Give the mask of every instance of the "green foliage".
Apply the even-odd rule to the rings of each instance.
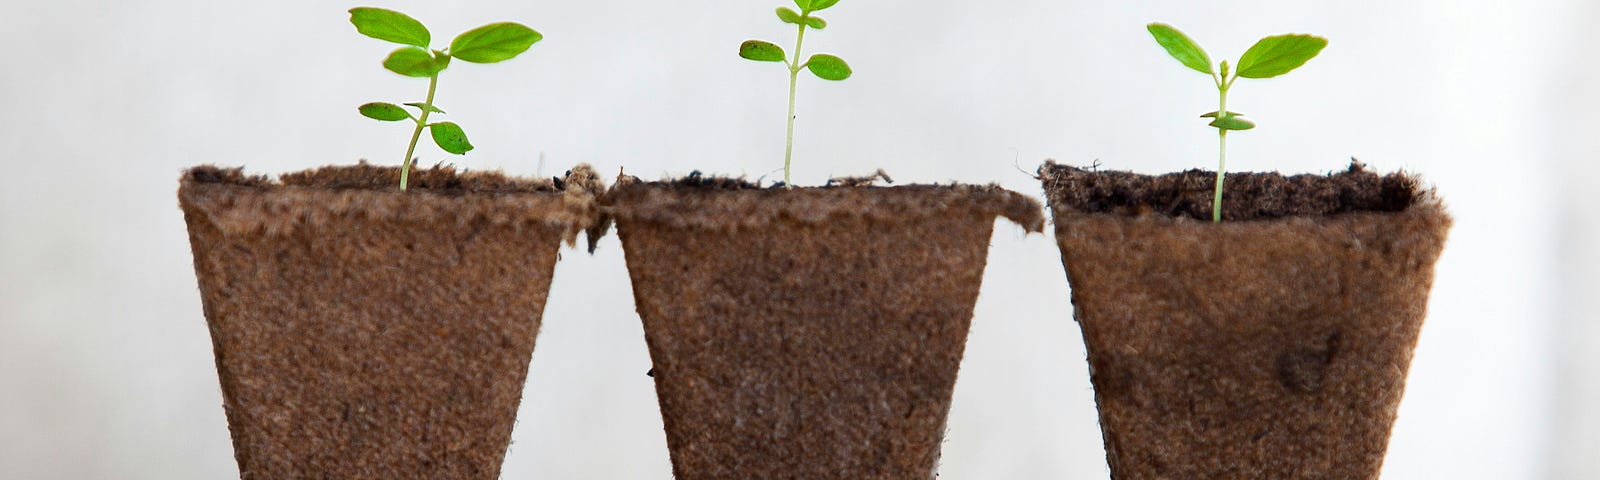
[[[1303,65],[1318,54],[1328,43],[1326,39],[1304,34],[1287,34],[1267,37],[1260,40],[1244,53],[1240,58],[1237,75],[1246,78],[1269,78],[1285,74]]]
[[[808,13],[804,14],[798,13],[793,10],[786,7],[779,7],[776,12],[779,19],[786,23],[798,25],[806,25],[813,29],[820,30],[826,28],[826,21],[819,17],[813,16]]]
[[[1168,25],[1159,23],[1152,23],[1147,26],[1147,30],[1156,40],[1171,56],[1190,68],[1203,73],[1209,74],[1213,72],[1209,56],[1192,40],[1183,33]]]
[[[453,122],[438,122],[429,124],[430,133],[435,142],[441,149],[454,154],[463,154],[473,149],[462,128]]]
[[[372,7],[358,7],[350,10],[351,21],[361,34],[381,40],[424,48],[427,48],[431,40],[430,33],[421,22],[400,12]]]
[[[1235,112],[1227,112],[1223,114],[1216,112],[1210,112],[1200,117],[1215,119],[1208,125],[1223,130],[1247,130],[1252,129],[1256,126],[1253,122],[1240,118],[1242,114]]]
[[[383,62],[383,66],[392,72],[409,77],[429,78],[434,76],[448,66],[448,56],[437,56],[424,49],[413,47],[402,47],[392,52]]]
[[[801,7],[809,12],[821,11],[828,8],[838,3],[839,0],[813,0],[810,2],[809,8],[803,6]],[[797,6],[799,3],[797,0]]]
[[[786,186],[792,187],[791,172],[793,148],[796,88],[800,70],[807,70],[821,79],[835,81],[845,80],[853,74],[852,70],[844,60],[832,54],[814,54],[804,63],[800,62],[806,29],[821,30],[827,27],[827,21],[812,14],[834,6],[839,0],[793,0],[799,11],[786,7],[779,7],[774,11],[780,21],[796,26],[797,32],[792,58],[788,56],[783,48],[771,42],[759,40],[746,40],[740,46],[738,54],[741,58],[761,62],[783,62],[789,71],[789,108],[784,167],[784,181]]]
[[[414,128],[401,168],[400,189],[405,191],[413,154],[424,128],[428,129],[436,145],[444,151],[459,155],[474,149],[463,129],[454,122],[428,122],[430,115],[446,113],[434,104],[439,74],[448,67],[454,58],[473,63],[496,63],[517,57],[543,38],[541,34],[521,24],[506,22],[492,23],[469,30],[455,37],[447,50],[435,50],[430,48],[431,34],[421,22],[400,12],[372,7],[358,7],[350,10],[350,21],[361,35],[405,45],[389,54],[382,63],[385,69],[403,76],[430,79],[426,99],[421,102],[409,102],[402,104],[418,110],[419,115],[413,116],[399,105],[385,102],[374,102],[361,105],[358,110],[364,116],[381,121],[413,121]]]
[[[411,115],[399,106],[390,103],[378,102],[363,104],[359,108],[360,113],[366,117],[382,121],[398,121],[411,119]]]
[[[1202,48],[1186,35],[1169,25],[1158,23],[1147,24],[1147,30],[1161,47],[1172,57],[1187,67],[1211,76],[1219,94],[1219,108],[1200,117],[1213,119],[1208,125],[1219,130],[1219,165],[1213,203],[1213,222],[1221,221],[1221,203],[1226,165],[1226,132],[1254,129],[1255,123],[1241,118],[1242,114],[1227,110],[1227,93],[1237,78],[1270,78],[1285,74],[1298,68],[1316,56],[1328,43],[1326,39],[1306,34],[1287,34],[1271,36],[1259,40],[1240,57],[1236,70],[1230,71],[1230,64],[1225,60],[1220,63],[1219,70],[1213,70],[1210,58]]]
[[[425,104],[420,102],[408,102],[403,105],[414,107],[422,111],[445,114],[446,112],[432,105]]]
[[[806,63],[806,67],[815,75],[820,78],[825,80],[840,81],[848,78],[852,75],[852,71],[845,61],[836,56],[825,54],[814,54]]]
[[[747,40],[740,46],[739,55],[743,58],[756,61],[771,62],[782,62],[786,60],[784,51],[781,47],[772,43],[759,40]]]
[[[778,17],[782,22],[799,25],[804,23],[801,18],[800,14],[789,8],[785,7],[780,7],[775,11]]]
[[[525,26],[516,23],[502,22],[482,26],[462,33],[453,40],[450,47],[451,56],[473,63],[494,63],[510,59],[526,51],[529,47],[543,38],[541,34]]]

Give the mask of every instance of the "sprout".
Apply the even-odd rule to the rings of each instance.
[[[1241,56],[1236,69],[1230,73],[1229,63],[1225,60],[1220,63],[1220,70],[1214,69],[1207,53],[1188,37],[1171,26],[1160,23],[1151,23],[1146,28],[1157,42],[1174,58],[1189,68],[1211,76],[1219,92],[1218,110],[1201,115],[1202,118],[1211,118],[1209,125],[1219,130],[1219,166],[1217,170],[1213,203],[1213,222],[1221,222],[1221,208],[1226,162],[1226,136],[1229,130],[1248,130],[1256,127],[1253,122],[1241,118],[1243,114],[1227,110],[1227,93],[1237,78],[1270,78],[1285,74],[1301,66],[1318,54],[1328,43],[1326,39],[1306,34],[1288,34],[1271,36],[1261,39]]]
[[[451,121],[428,123],[431,114],[445,114],[434,103],[439,73],[447,68],[453,58],[472,63],[497,63],[517,56],[542,39],[542,35],[526,26],[509,22],[493,23],[464,32],[453,39],[447,50],[430,50],[431,34],[422,23],[400,12],[372,7],[358,7],[350,10],[350,20],[359,33],[373,38],[405,45],[390,53],[383,63],[384,68],[400,75],[430,79],[425,101],[402,104],[417,110],[420,115],[414,116],[399,105],[383,102],[374,102],[361,105],[358,109],[363,116],[382,121],[414,121],[415,127],[402,162],[400,189],[405,190],[415,148],[423,129],[427,128],[436,145],[447,152],[460,155],[474,148],[461,127]]]
[[[789,69],[788,123],[784,167],[784,184],[792,189],[791,170],[794,130],[796,86],[800,70],[808,70],[819,78],[826,80],[839,81],[849,78],[853,71],[843,59],[829,54],[814,54],[804,63],[800,63],[801,49],[807,28],[819,30],[826,28],[827,22],[812,14],[837,4],[838,0],[794,0],[795,5],[800,8],[799,13],[787,7],[779,7],[775,12],[781,21],[798,26],[792,61],[786,57],[783,48],[773,43],[759,40],[748,40],[742,43],[738,54],[745,59],[763,62],[783,62]]]

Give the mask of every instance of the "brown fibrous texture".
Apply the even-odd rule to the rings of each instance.
[[[409,192],[398,192],[398,169],[364,166],[326,168],[284,175],[281,181],[243,174],[241,170],[202,166],[187,170],[180,180],[179,199],[188,227],[206,320],[211,333],[226,414],[242,479],[358,478],[411,479],[496,479],[507,447],[560,243],[587,227],[596,213],[595,192],[557,184],[570,182],[518,180],[493,173],[460,174],[440,168],[416,171]]]
[[[874,479],[929,479],[936,470],[951,396],[981,280],[995,217],[1003,215],[1033,229],[1043,221],[1036,201],[992,187],[862,187],[763,189],[726,179],[643,183],[624,177],[605,200],[616,217],[649,350],[675,477],[681,480],[827,478]]]
[[[1047,164],[1040,172],[1055,218],[1055,230],[1070,283],[1075,318],[1082,329],[1112,477],[1119,479],[1202,478],[1377,479],[1425,311],[1435,263],[1452,222],[1436,196],[1408,174],[1377,175],[1358,165],[1331,175],[1228,174],[1222,223],[1209,222],[1212,172],[1193,171],[1159,176],[1104,172]]]
[[[606,194],[602,203],[627,207],[613,211],[613,215],[638,220],[709,229],[731,229],[754,228],[778,222],[796,222],[804,224],[830,223],[840,218],[860,217],[882,222],[923,221],[972,210],[1006,218],[1032,232],[1043,231],[1044,219],[1038,200],[993,185],[908,185],[893,187],[875,187],[860,183],[824,187],[786,188],[779,186],[763,188],[742,179],[692,174],[686,177],[663,182],[645,182],[623,174]]]

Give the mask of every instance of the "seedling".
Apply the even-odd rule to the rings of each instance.
[[[455,123],[446,121],[429,123],[430,114],[446,114],[434,104],[439,74],[455,59],[473,63],[496,63],[516,57],[542,38],[541,34],[521,24],[506,22],[493,23],[469,30],[455,37],[446,50],[430,49],[430,31],[421,22],[400,12],[372,7],[358,7],[350,10],[350,20],[359,33],[373,38],[405,45],[390,53],[383,63],[384,68],[403,76],[430,79],[425,101],[402,104],[418,111],[416,116],[394,103],[374,102],[361,105],[358,111],[366,117],[382,121],[398,121],[411,120],[415,126],[402,163],[400,189],[407,190],[408,175],[416,145],[424,128],[428,129],[435,143],[446,152],[459,155],[473,149],[462,128]]]
[[[828,22],[812,14],[837,4],[839,0],[793,0],[800,12],[783,6],[776,10],[777,18],[786,23],[797,25],[797,36],[792,59],[786,58],[783,48],[773,43],[759,40],[747,40],[740,45],[739,55],[745,59],[764,62],[783,62],[789,69],[788,120],[784,170],[785,187],[792,188],[793,184],[790,177],[794,134],[795,106],[797,80],[800,70],[808,70],[822,80],[840,81],[850,77],[853,72],[845,61],[834,55],[820,53],[813,55],[804,63],[800,63],[801,49],[807,28],[823,30]]]
[[[1219,92],[1219,105],[1218,110],[1201,115],[1202,118],[1211,118],[1209,125],[1219,130],[1219,166],[1217,171],[1213,204],[1213,222],[1220,222],[1226,159],[1226,137],[1230,130],[1248,130],[1256,127],[1253,122],[1241,118],[1243,114],[1227,110],[1227,93],[1237,78],[1270,78],[1285,74],[1301,66],[1318,54],[1328,43],[1325,38],[1304,34],[1287,34],[1271,36],[1259,40],[1240,57],[1236,68],[1232,72],[1226,59],[1220,63],[1220,71],[1213,66],[1207,53],[1183,33],[1168,25],[1160,23],[1151,23],[1146,28],[1159,44],[1174,58],[1189,68],[1211,76]]]

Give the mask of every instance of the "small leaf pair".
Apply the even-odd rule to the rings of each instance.
[[[827,24],[825,20],[819,17],[802,15],[787,7],[779,7],[776,12],[778,16],[783,22],[792,24],[809,26],[810,28],[820,30],[825,28]]]
[[[426,101],[403,103],[419,111],[416,117],[400,106],[385,102],[366,103],[357,109],[363,116],[382,121],[413,121],[416,125],[401,168],[400,188],[405,191],[413,153],[423,127],[428,128],[433,139],[440,148],[452,154],[464,154],[474,148],[461,127],[453,122],[427,122],[432,113],[445,114],[433,102],[439,73],[448,67],[452,59],[483,64],[500,62],[516,57],[542,39],[541,34],[521,24],[506,22],[493,23],[469,30],[455,37],[447,50],[430,49],[431,33],[421,22],[400,12],[372,7],[358,7],[350,10],[350,21],[361,34],[377,39],[404,45],[387,56],[382,64],[387,70],[409,77],[430,78]]]
[[[359,107],[359,111],[363,116],[382,121],[398,121],[410,119],[416,120],[408,112],[399,106],[391,103],[381,102],[366,103]],[[446,113],[442,110],[419,102],[409,102],[404,105],[435,113]]]
[[[746,40],[740,46],[738,56],[749,60],[761,62],[783,62],[789,70],[789,109],[784,171],[784,184],[792,187],[791,172],[795,110],[795,97],[798,75],[801,70],[807,70],[822,80],[841,81],[849,78],[854,73],[847,63],[839,57],[831,54],[814,54],[803,63],[800,62],[801,50],[807,28],[823,30],[828,24],[825,20],[812,14],[836,5],[839,0],[793,0],[799,11],[786,7],[776,8],[776,15],[782,22],[798,26],[793,59],[788,58],[783,48],[773,43],[760,40]]]
[[[351,21],[359,33],[377,39],[407,45],[393,52],[385,62],[385,67],[399,74],[416,77],[428,77],[446,68],[450,58],[476,63],[497,63],[517,56],[542,39],[542,35],[526,26],[509,22],[492,23],[464,32],[453,39],[447,51],[430,50],[431,33],[421,22],[400,12],[372,7],[358,7],[350,10]]]
[[[1304,34],[1284,34],[1262,38],[1241,56],[1235,73],[1235,77],[1254,78],[1270,78],[1288,73],[1303,65],[1316,56],[1328,43],[1325,38]],[[1156,40],[1171,56],[1190,68],[1209,75],[1216,75],[1208,55],[1201,47],[1187,36],[1169,25],[1153,22],[1146,28]],[[1227,64],[1225,60],[1222,64],[1222,77],[1228,77]]]
[[[460,155],[472,150],[474,146],[470,144],[462,128],[451,121],[426,123],[433,140],[440,148],[450,153]],[[396,121],[411,120],[415,122],[421,122],[418,118],[414,117],[400,106],[384,102],[373,102],[359,106],[359,112],[366,117],[382,121]],[[446,113],[439,109],[416,102],[404,104],[426,111],[437,113]]]
[[[825,80],[838,81],[849,78],[853,72],[844,60],[836,56],[828,54],[814,54],[800,67],[809,71],[818,77]],[[746,59],[765,62],[786,62],[785,53],[781,47],[772,43],[759,40],[747,40],[740,47],[739,55]]]
[[[1244,114],[1236,112],[1220,112],[1214,111],[1201,115],[1201,118],[1214,118],[1208,125],[1223,130],[1247,130],[1252,129],[1256,126],[1253,122],[1240,118]]]

